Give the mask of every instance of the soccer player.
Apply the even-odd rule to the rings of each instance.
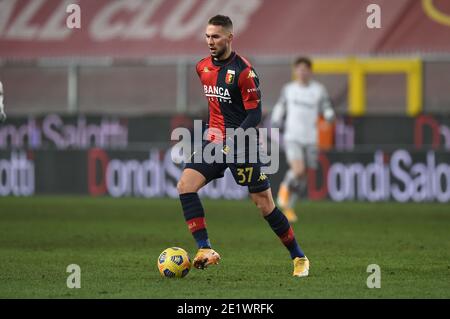
[[[6,115],[4,111],[4,107],[3,100],[4,99],[3,92],[3,85],[1,81],[0,82],[0,122],[4,122],[6,119]]]
[[[218,15],[211,18],[208,22],[205,35],[210,55],[197,63],[196,70],[203,86],[209,109],[208,130],[208,141],[204,142],[203,149],[212,143],[225,145],[222,150],[225,156],[234,145],[235,136],[226,136],[226,128],[255,129],[261,119],[261,96],[259,88],[259,79],[251,64],[245,59],[232,50],[233,30],[232,22],[228,16]],[[309,271],[309,261],[299,246],[295,238],[294,233],[287,219],[279,209],[275,206],[267,176],[261,172],[261,165],[259,161],[249,161],[239,164],[237,161],[233,163],[216,161],[212,163],[203,161],[187,163],[178,182],[177,187],[185,219],[189,229],[197,243],[199,249],[193,261],[193,267],[203,269],[209,265],[218,264],[221,257],[212,247],[208,235],[205,220],[205,214],[197,192],[205,185],[214,179],[223,177],[226,169],[230,169],[236,182],[240,185],[248,187],[251,199],[256,205],[270,226],[288,250],[293,261],[294,267],[293,276],[306,277]],[[250,151],[246,152],[246,161]]]
[[[294,71],[296,79],[283,87],[280,98],[274,107],[271,119],[273,126],[284,127],[284,137],[286,157],[290,168],[287,172],[280,186],[277,198],[277,202],[290,222],[292,223],[297,221],[297,216],[293,208],[299,194],[302,194],[306,188],[307,181],[306,177],[306,168],[316,169],[318,153],[317,148],[317,124],[319,112],[323,114],[325,120],[332,121],[335,115],[327,92],[324,86],[318,82],[312,79],[312,63],[310,59],[306,57],[299,57],[294,64]]]

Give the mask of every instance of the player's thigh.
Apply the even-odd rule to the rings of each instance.
[[[180,194],[193,192],[198,192],[198,190],[206,184],[206,179],[204,175],[198,171],[194,169],[190,168],[185,168],[183,171],[181,176],[178,182],[177,187],[178,191]]]
[[[305,162],[302,160],[300,160],[296,159],[298,160],[293,160],[289,162],[290,169],[293,171],[296,177],[302,177],[305,173],[306,169],[305,166]]]
[[[193,192],[197,192],[200,188],[207,184],[211,181],[218,178],[222,178],[227,167],[226,163],[218,163],[214,162],[212,163],[200,162],[198,163],[187,163],[183,172],[182,177],[178,185],[178,189],[179,193]]]
[[[260,210],[263,216],[267,216],[268,215],[274,210],[275,206],[275,205],[272,194],[270,186],[269,188],[263,191],[255,193],[250,193],[250,197],[255,204]]]
[[[269,180],[266,174],[262,173],[261,169],[262,167],[261,163],[256,163],[234,164],[229,164],[228,166],[237,184],[241,186],[247,186],[250,193],[257,193],[268,189],[270,186]]]
[[[291,141],[286,141],[285,145],[287,161],[288,161],[290,168],[294,173],[295,175],[300,177],[304,174],[305,170],[305,151],[301,144]]]

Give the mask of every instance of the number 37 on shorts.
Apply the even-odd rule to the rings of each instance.
[[[243,164],[241,165],[230,165],[229,167],[232,173],[235,180],[239,185],[244,186],[256,185],[262,182],[267,182],[267,176],[263,173],[261,173],[261,166],[258,164]]]

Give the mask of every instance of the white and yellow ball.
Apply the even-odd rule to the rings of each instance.
[[[158,258],[157,263],[158,268],[160,273],[163,277],[176,278],[180,278],[185,277],[188,273],[191,267],[191,262],[188,253],[184,249],[177,247],[173,247],[165,249]]]

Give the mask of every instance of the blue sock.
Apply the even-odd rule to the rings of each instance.
[[[197,243],[198,248],[210,248],[211,246],[208,236],[206,228],[205,217],[204,211],[199,197],[197,193],[186,193],[184,194],[180,194],[179,196],[184,214],[185,219],[188,225],[189,229]]]
[[[292,259],[299,257],[304,257],[305,255],[299,246],[295,238],[293,230],[284,214],[276,207],[269,215],[264,217],[267,221],[272,229],[280,239],[285,246],[289,251]]]

